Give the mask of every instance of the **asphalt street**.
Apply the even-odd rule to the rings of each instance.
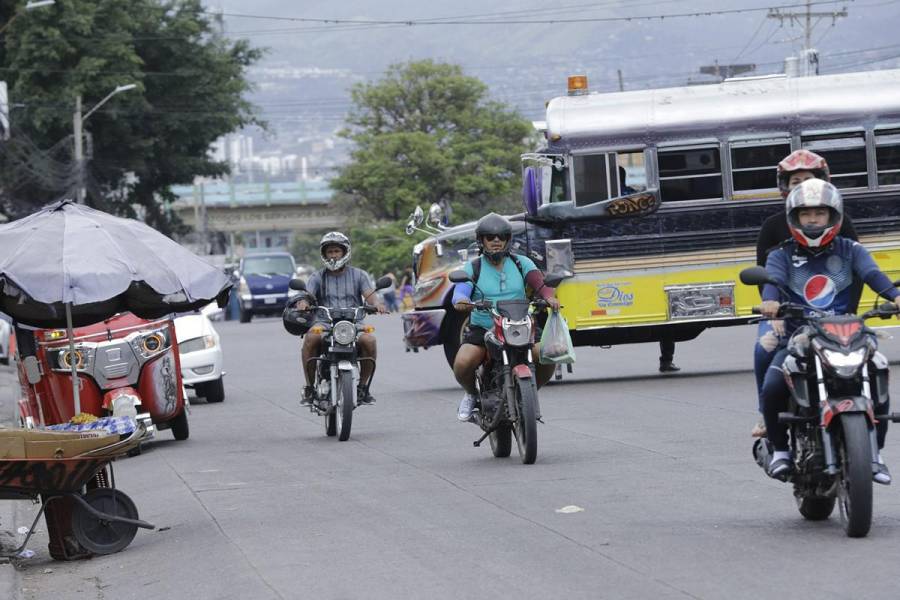
[[[805,522],[796,510],[790,487],[767,478],[752,460],[750,430],[756,419],[755,387],[750,369],[754,328],[708,330],[696,340],[678,345],[675,357],[683,372],[665,377],[656,372],[658,348],[655,344],[579,349],[575,372],[540,392],[545,424],[539,426],[539,456],[534,466],[492,457],[488,446],[473,448],[478,428],[455,421],[456,405],[461,395],[438,347],[421,353],[404,353],[398,317],[374,317],[381,355],[373,389],[378,405],[357,409],[348,443],[325,437],[323,421],[299,406],[299,346],[276,319],[218,323],[226,356],[226,401],[220,404],[193,403],[190,440],[177,442],[165,431],[141,456],[117,461],[117,485],[134,499],[142,516],[160,529],[139,532],[130,546],[118,554],[65,564],[50,559],[43,520],[29,546],[36,556],[0,569],[0,593],[7,584],[19,598],[328,599],[466,598],[757,599],[777,593],[793,599],[898,598],[893,574],[900,549],[900,486],[876,487],[874,527],[866,539],[846,539],[836,513],[826,522]],[[0,529],[13,533],[29,523],[37,508],[27,503],[5,501],[0,514]],[[892,438],[883,456],[900,476],[900,437]],[[12,377],[5,368],[2,416],[11,415]],[[890,359],[900,359],[900,340],[889,339],[881,346]]]

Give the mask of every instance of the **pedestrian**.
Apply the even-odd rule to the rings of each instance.
[[[397,281],[395,275],[389,271],[384,276],[389,277],[392,282],[391,286],[383,292],[383,296],[386,308],[389,313],[398,312],[397,289]]]
[[[413,285],[414,277],[411,267],[404,268],[404,273],[400,283],[399,300],[404,310],[411,310],[414,308],[414,304],[412,296],[414,289]]]

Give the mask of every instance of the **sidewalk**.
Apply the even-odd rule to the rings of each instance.
[[[25,501],[0,500],[0,546],[5,550],[8,546],[13,549],[19,545],[21,537],[17,535],[16,530],[21,526],[26,526],[30,524],[25,516],[26,512],[19,509],[20,505],[29,503]],[[19,388],[14,363],[9,366],[0,366],[0,427],[15,427],[15,400],[18,395]],[[0,558],[0,598],[7,598],[11,600],[17,600],[22,597],[20,576],[18,572],[8,559]]]

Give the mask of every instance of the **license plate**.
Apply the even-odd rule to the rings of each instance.
[[[277,298],[264,298],[264,303],[267,304],[274,304],[277,302]]]

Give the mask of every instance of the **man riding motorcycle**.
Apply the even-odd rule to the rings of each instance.
[[[303,312],[317,305],[331,309],[340,308],[353,308],[365,303],[375,292],[365,271],[349,265],[351,257],[351,243],[348,237],[340,232],[335,231],[324,234],[320,242],[320,253],[324,268],[312,274],[306,284],[306,289],[295,302],[295,307]],[[316,399],[313,387],[316,365],[309,360],[321,354],[322,334],[306,332],[301,354],[301,363],[305,373],[306,383],[300,405],[309,405]],[[358,388],[358,404],[375,404],[375,398],[368,392],[374,368],[373,361],[362,361],[360,369],[360,380]],[[369,333],[362,333],[356,341],[360,356],[375,359],[377,352],[375,337]],[[376,297],[375,305],[379,313],[385,313],[384,305]],[[311,325],[315,326],[317,322],[314,317]]]
[[[792,190],[786,200],[786,218],[792,239],[770,253],[766,263],[766,270],[771,278],[790,293],[789,301],[836,314],[846,314],[852,300],[854,275],[878,294],[900,306],[900,294],[862,245],[839,235],[843,217],[843,202],[839,191],[831,184],[819,179],[809,179]],[[789,392],[781,368],[787,355],[785,343],[798,326],[795,322],[785,320],[783,336],[763,380],[761,395],[768,438],[775,450],[767,470],[770,477],[787,480],[793,466],[790,453],[786,426],[779,423],[778,414],[786,409]],[[768,283],[764,288],[760,312],[771,319],[777,316],[780,304],[780,290]],[[877,471],[872,475],[875,482],[887,485],[891,482],[890,474],[879,453]],[[887,431],[887,421],[877,424],[877,441],[879,450],[883,447]]]
[[[804,148],[791,153],[778,163],[776,170],[777,186],[784,200],[792,190],[806,180],[815,178],[830,182],[830,172],[827,161],[821,156]],[[762,321],[759,326],[757,343],[754,348],[754,370],[756,377],[760,418],[751,431],[751,437],[766,437],[766,430],[762,415],[761,390],[765,374],[779,344],[779,340],[784,334],[782,321]],[[763,222],[756,243],[757,265],[764,267],[769,253],[791,238],[783,210],[778,211]],[[841,228],[841,236],[855,241],[859,241],[850,217],[844,213]],[[855,313],[862,287],[861,282],[854,278],[853,294],[848,311]]]
[[[473,280],[478,289],[467,283],[455,285],[453,300],[454,308],[461,312],[471,312],[470,323],[455,359],[453,369],[456,379],[466,392],[458,408],[458,420],[465,422],[471,420],[478,398],[475,380],[477,368],[485,360],[484,334],[494,326],[488,311],[473,310],[473,291],[478,300],[498,301],[499,300],[526,299],[526,286],[545,300],[550,308],[557,311],[560,306],[553,289],[544,285],[543,275],[533,262],[525,256],[511,254],[509,250],[512,233],[511,223],[504,217],[495,213],[489,213],[478,221],[475,232],[476,240],[482,255],[466,265],[465,270]],[[545,365],[537,364],[536,381],[539,388],[553,376],[555,365]],[[539,357],[539,344],[534,344],[533,357]]]

